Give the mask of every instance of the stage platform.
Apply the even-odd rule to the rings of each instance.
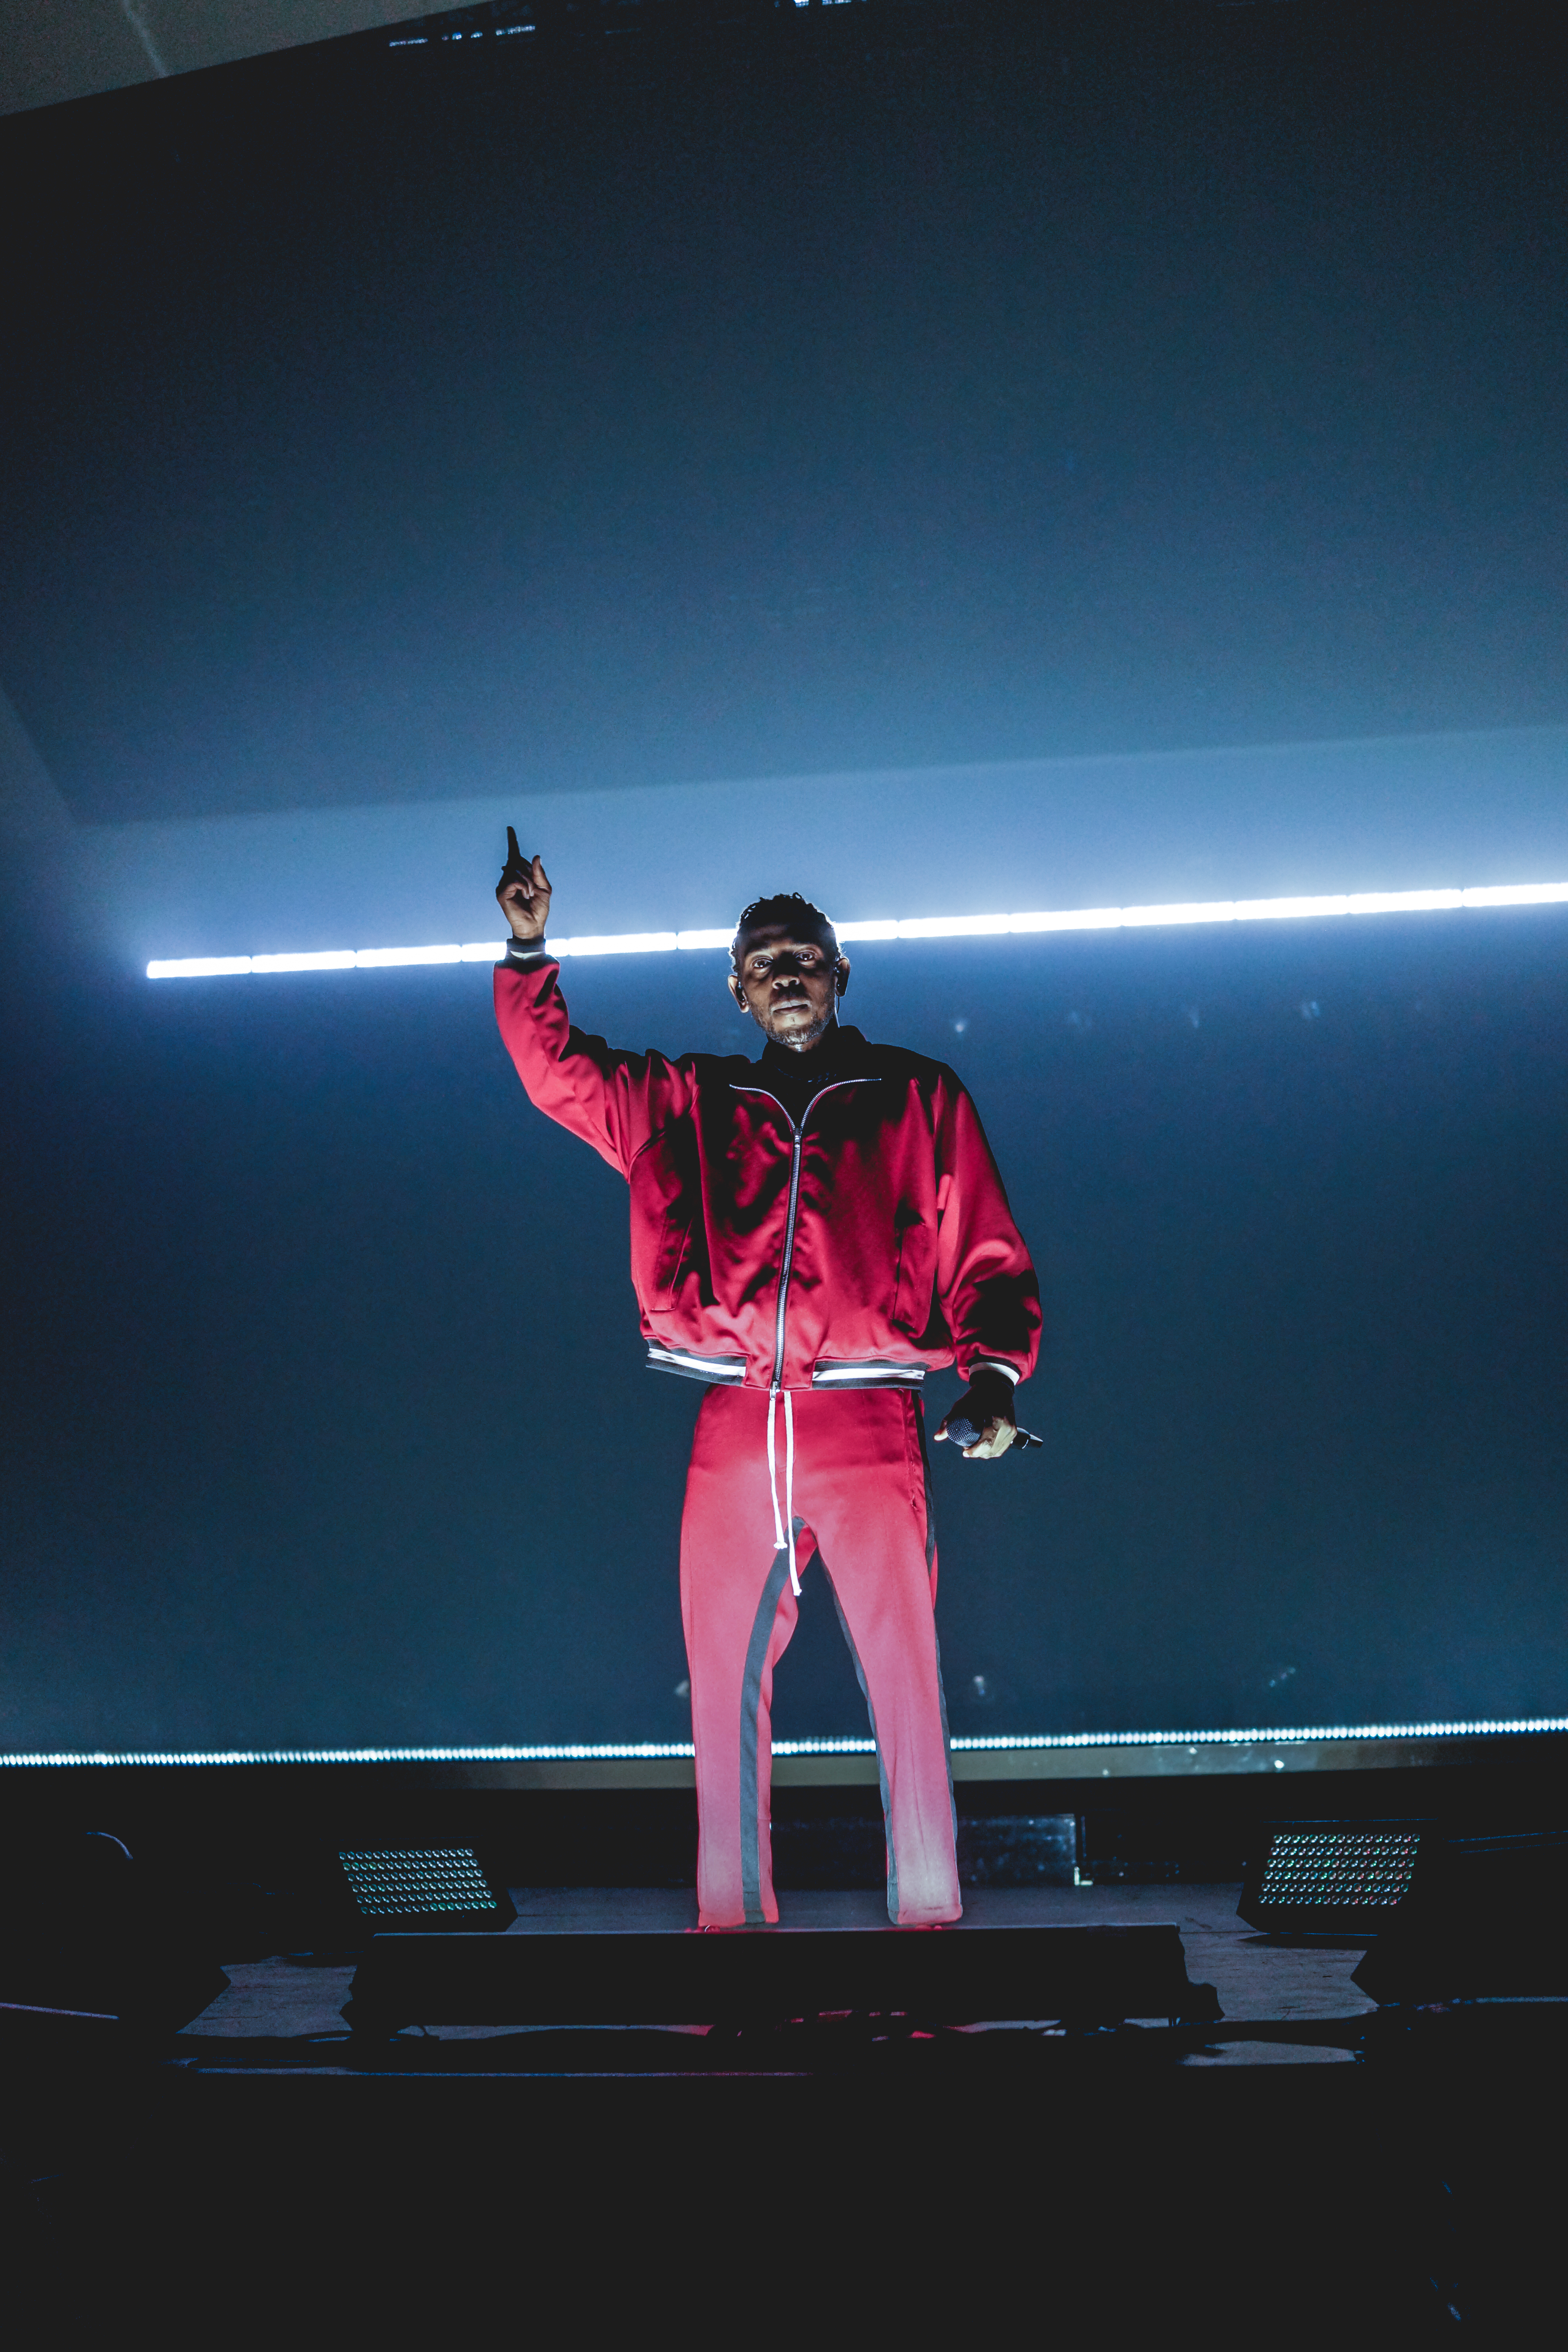
[[[230,1983],[179,2032],[127,2040],[108,2021],[37,2033],[5,2021],[9,2139],[0,2168],[0,2253],[41,2310],[28,2340],[75,2341],[74,2322],[103,2328],[129,2309],[155,2311],[163,2341],[287,2331],[290,2341],[533,2326],[588,2336],[716,2323],[824,2338],[1068,2327],[1119,2352],[1203,2328],[1262,2330],[1270,2344],[1426,2345],[1464,2323],[1484,2342],[1533,2341],[1539,2303],[1552,2293],[1564,2165],[1550,2127],[1568,2070],[1568,2000],[1500,2001],[1417,2013],[1378,2008],[1351,1981],[1363,1942],[1260,1937],[1237,1916],[1235,1884],[972,1889],[963,1923],[941,1936],[895,1936],[872,1889],[788,1893],[779,1930],[691,1943],[783,1947],[795,1936],[949,1949],[1015,1930],[1175,1930],[1192,1984],[1215,1989],[1219,2020],[1173,2025],[1160,2017],[1085,2031],[1003,2018],[979,2028],[845,2048],[808,2032],[707,2047],[700,2031],[460,2023],[434,2014],[391,2034],[354,2033],[343,2018],[361,1953],[226,1959]],[[680,1887],[514,1887],[515,1923],[475,1940],[491,1956],[535,1939],[686,1938],[695,1898]]]
[[[35,1776],[13,1795],[36,1849],[67,1854],[89,1827],[123,1836],[152,1894],[142,1908],[77,1915],[79,1947],[119,1946],[183,2001],[160,2029],[38,2012],[1,2014],[0,2255],[43,2308],[28,2341],[75,2340],[61,2314],[103,2330],[130,2309],[156,2311],[165,2341],[234,2331],[390,2336],[530,2325],[592,2336],[708,2323],[838,2336],[1062,2327],[1129,2352],[1180,2329],[1262,2330],[1271,2344],[1425,2345],[1465,2324],[1480,2342],[1535,2341],[1538,2304],[1554,2294],[1565,2165],[1551,2125],[1568,2083],[1568,1999],[1373,2000],[1353,1982],[1363,1939],[1261,1936],[1237,1916],[1241,1871],[1202,1866],[1209,1854],[1250,1854],[1278,1785],[1237,1774],[1121,1785],[1117,1804],[1059,1783],[1049,1813],[1026,1783],[958,1789],[966,1917],[937,1937],[887,1928],[874,1790],[781,1790],[773,1808],[782,1924],[736,1937],[695,1938],[694,1818],[689,1791],[421,1790],[397,1767],[256,1769]],[[716,1946],[750,1963],[805,1937],[950,1956],[1012,1934],[1152,1940],[1178,1963],[1167,2013],[1045,2018],[954,2011],[928,2033],[899,2002],[694,2027],[649,2006],[479,2015],[464,1984],[572,1979],[582,1945],[648,1939],[696,1962],[644,1977],[710,1979]],[[453,2002],[344,2017],[377,1938],[316,1937],[313,1950],[208,1932],[225,1883],[302,1889],[306,1866],[356,1842],[476,1844],[518,1913],[502,1934],[414,1937]],[[1316,1779],[1313,1806],[1356,1821],[1409,1813],[1468,1835],[1563,1821],[1561,1743],[1456,1766]],[[1468,1923],[1504,1962],[1542,1886],[1537,1856],[1455,1897]],[[1099,1875],[1094,1885],[973,1883],[1003,1864]],[[638,1990],[637,1956],[582,1977]],[[525,1951],[553,1938],[559,1953],[536,1975]],[[821,1864],[861,1875],[823,1886]]]
[[[973,1890],[966,1895],[965,1919],[949,1933],[1025,1927],[1176,1927],[1193,1980],[1214,1985],[1225,2019],[1211,2029],[1167,2028],[1163,2019],[1142,2021],[1144,2032],[1183,2039],[1173,2062],[1185,2067],[1344,2063],[1352,2060],[1373,2005],[1350,1980],[1365,1944],[1261,1937],[1236,1916],[1239,1885]],[[352,2051],[342,2014],[358,1961],[312,1958],[226,1962],[231,1985],[175,2038],[175,2063],[203,2070],[260,2064],[358,2073],[368,2062],[385,2066],[389,2052]],[[687,1933],[696,1927],[696,1895],[689,1891],[643,1888],[511,1889],[518,1917],[506,1935]],[[462,2072],[473,2074],[489,2044],[500,2072],[531,2072],[528,2028],[453,2024],[433,2016],[397,2037],[416,2048],[422,2073],[432,2067],[431,2040],[461,2052]],[[833,1890],[781,1895],[779,1933],[887,1928],[886,1905],[872,1890]],[[598,2071],[615,2066],[602,2032],[583,2034],[582,2063]],[[551,2034],[552,2072],[564,2036]]]

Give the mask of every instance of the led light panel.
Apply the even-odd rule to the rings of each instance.
[[[1261,1906],[1300,1910],[1355,1907],[1394,1908],[1408,1893],[1423,1839],[1421,1832],[1281,1832],[1275,1834],[1262,1874],[1258,1896]]]
[[[1431,1822],[1307,1822],[1270,1826],[1259,1853],[1249,1865],[1238,1906],[1238,1916],[1264,1932],[1332,1932],[1372,1937],[1384,1931],[1419,1893],[1435,1868],[1440,1872],[1444,1841]]]
[[[342,1850],[339,1856],[359,1910],[366,1918],[380,1919],[414,1914],[465,1912],[492,1908],[490,1890],[471,1848],[403,1850]]]
[[[340,1849],[338,1857],[354,1907],[354,1916],[375,1931],[503,1929],[517,1916],[506,1890],[491,1885],[472,1847],[439,1849]]]

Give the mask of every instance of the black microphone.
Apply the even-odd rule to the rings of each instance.
[[[948,1419],[943,1434],[946,1440],[964,1449],[978,1442],[984,1432],[965,1415],[956,1413]],[[1043,1447],[1043,1440],[1020,1427],[1016,1430],[1010,1450],[1026,1450],[1032,1447]]]

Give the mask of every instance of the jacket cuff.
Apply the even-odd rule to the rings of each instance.
[[[961,1375],[969,1386],[986,1374],[999,1375],[1015,1388],[1022,1378],[1018,1368],[1010,1362],[997,1359],[976,1358],[961,1370]]]
[[[532,969],[544,962],[556,961],[542,937],[537,940],[522,941],[514,937],[509,941],[503,961],[513,968]]]

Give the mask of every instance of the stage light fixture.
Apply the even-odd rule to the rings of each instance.
[[[60,2032],[73,2017],[161,2033],[184,2027],[228,1987],[230,1979],[217,1959],[220,1924],[212,1889],[194,1874],[134,1861],[128,1843],[113,1832],[97,1830],[10,1840],[4,1933],[0,1935],[0,1990],[5,2007],[56,2018]]]
[[[1418,1900],[1406,1905],[1373,1941],[1351,1979],[1382,2006],[1519,2000],[1563,2000],[1568,1993],[1568,1831],[1558,1829],[1460,1836],[1448,1841]]]
[[[369,1848],[339,1849],[338,1857],[359,1920],[374,1932],[503,1930],[517,1916],[509,1893],[491,1879],[471,1847]]]
[[[1263,1845],[1247,1871],[1237,1915],[1262,1931],[1377,1933],[1385,1929],[1431,1873],[1442,1842],[1432,1822],[1310,1822],[1267,1825]]]
[[[1568,904],[1568,882],[1202,902],[1183,902],[1067,910],[846,921],[835,926],[841,943],[883,940],[918,941],[1074,931],[1168,927]],[[256,956],[151,960],[145,968],[148,979],[200,978],[318,970],[376,969],[415,965],[497,961],[506,943],[492,940],[440,946],[322,950]],[[559,958],[728,950],[734,934],[729,928],[569,936],[550,942]]]

